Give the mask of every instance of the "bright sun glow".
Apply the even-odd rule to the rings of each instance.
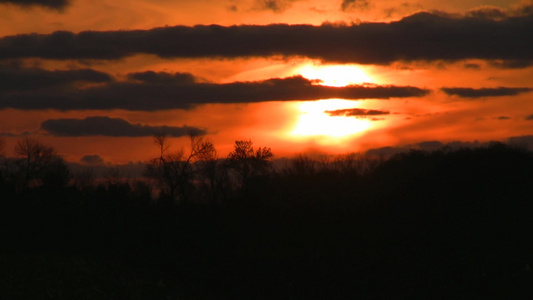
[[[354,102],[345,100],[335,99],[329,100],[322,100],[311,102],[304,102],[299,105],[301,114],[297,124],[291,135],[302,136],[324,136],[337,138],[344,137],[361,132],[371,127],[371,123],[369,120],[352,117],[337,116],[333,117],[324,112],[324,111],[350,108],[354,108]]]
[[[339,87],[355,84],[369,83],[373,81],[360,67],[353,65],[339,65],[327,66],[307,65],[300,68],[297,72],[307,79],[318,80],[323,81],[319,84],[321,85]]]
[[[306,137],[317,136],[323,136],[322,142],[328,144],[338,142],[340,138],[349,136],[366,130],[372,126],[369,120],[352,117],[338,116],[330,116],[325,112],[339,109],[356,108],[353,101],[334,99],[309,102],[304,102],[299,105],[300,115],[296,126],[291,133],[294,136]],[[301,67],[296,71],[304,77],[313,80],[320,80],[320,85],[339,87],[356,84],[360,84],[369,83],[373,81],[363,70],[361,67],[354,65],[335,65],[325,66],[310,64]]]

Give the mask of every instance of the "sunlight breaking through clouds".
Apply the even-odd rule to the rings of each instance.
[[[313,65],[305,65],[298,70],[298,73],[304,77],[311,80],[319,80],[321,85],[327,86],[340,87],[357,84],[371,83],[373,80],[362,68],[354,65],[331,65],[327,66]]]
[[[366,119],[360,119],[352,117],[338,116],[330,116],[327,111],[350,108],[354,108],[354,102],[345,100],[335,99],[330,100],[322,100],[311,102],[303,102],[299,107],[301,113],[296,126],[290,134],[294,136],[322,136],[338,138],[344,137],[364,131],[371,127],[371,121]]]

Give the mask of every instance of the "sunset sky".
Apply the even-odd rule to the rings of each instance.
[[[6,140],[8,156],[17,141],[28,136],[52,146],[69,161],[121,163],[149,160],[158,154],[151,135],[157,132],[167,132],[175,149],[186,145],[186,133],[203,134],[216,145],[220,157],[226,157],[235,140],[252,140],[255,146],[270,146],[277,158],[298,153],[337,153],[360,152],[386,147],[427,147],[454,142],[465,143],[498,141],[529,144],[533,148],[533,1],[474,0],[448,1],[424,0],[160,0],[0,0],[0,135]]]

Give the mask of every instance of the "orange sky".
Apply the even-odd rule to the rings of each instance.
[[[149,133],[165,127],[173,133],[172,144],[175,149],[186,146],[184,134],[190,128],[204,133],[215,144],[221,157],[226,157],[236,139],[251,139],[256,146],[269,146],[278,157],[309,151],[321,151],[333,153],[360,152],[383,147],[402,147],[428,141],[453,142],[506,141],[512,136],[531,143],[533,131],[533,18],[531,1],[486,1],[300,0],[276,0],[114,1],[106,0],[34,1],[41,4],[15,5],[14,1],[0,0],[0,133],[6,141],[8,156],[17,140],[28,135],[54,147],[69,161],[78,161],[86,155],[99,155],[105,162],[118,163],[147,160],[158,154]],[[213,24],[218,27],[191,27]]]

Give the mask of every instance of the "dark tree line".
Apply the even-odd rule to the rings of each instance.
[[[193,202],[208,202],[215,205],[221,200],[225,200],[238,194],[238,190],[247,185],[250,180],[259,177],[268,177],[273,175],[272,162],[273,155],[271,149],[267,147],[260,147],[255,151],[251,141],[235,141],[234,149],[225,159],[219,158],[214,144],[201,136],[189,135],[189,146],[175,150],[171,149],[169,140],[164,134],[154,135],[154,142],[159,149],[159,157],[152,159],[146,163],[145,177],[153,180],[149,187],[158,190],[158,201],[174,204]],[[74,175],[69,169],[63,158],[51,147],[43,144],[37,140],[29,138],[25,138],[17,142],[13,152],[14,157],[5,157],[5,141],[0,138],[0,175],[2,179],[3,187],[18,193],[29,189],[47,187],[64,188],[70,185],[81,190],[100,185],[114,185],[129,184],[122,181],[120,171],[112,168],[104,175],[106,180],[102,182],[97,182],[90,166]],[[132,183],[132,187],[144,184],[140,181]]]
[[[29,188],[39,186],[56,187],[61,188],[68,184],[70,173],[62,157],[52,147],[45,145],[38,141],[30,138],[25,138],[17,142],[14,151],[15,158],[9,159],[5,159],[5,142],[0,139],[0,159],[2,159],[0,170],[0,175],[2,175],[2,182],[17,191],[22,191]]]
[[[161,193],[160,198],[173,203],[186,203],[192,200],[208,202],[214,205],[221,201],[227,201],[229,197],[235,196],[238,190],[249,184],[250,180],[260,177],[267,177],[272,175],[272,161],[273,155],[270,148],[265,147],[254,150],[252,141],[235,141],[234,149],[226,159],[220,159],[213,143],[200,136],[189,135],[189,148],[172,151],[166,135],[156,135],[153,140],[160,150],[160,156],[150,161],[147,166],[146,176],[155,179]]]
[[[357,154],[312,157],[301,155],[286,161],[284,166],[275,169],[272,164],[273,153],[269,148],[254,148],[251,141],[236,141],[234,150],[225,158],[219,157],[213,144],[203,137],[191,136],[188,148],[173,150],[164,135],[154,138],[161,154],[148,163],[147,173],[156,185],[144,180],[125,182],[116,174],[110,174],[99,184],[87,184],[81,179],[66,181],[57,178],[68,178],[56,151],[28,138],[17,144],[16,158],[2,158],[0,186],[0,218],[4,225],[1,232],[4,245],[0,253],[0,289],[7,299],[23,295],[27,298],[73,299],[236,298],[293,299],[297,298],[416,299],[461,299],[500,298],[527,299],[533,296],[533,248],[530,242],[533,229],[533,152],[496,143],[484,148],[442,149],[430,152],[414,150],[385,159],[367,157]],[[154,190],[160,191],[154,199]]]

